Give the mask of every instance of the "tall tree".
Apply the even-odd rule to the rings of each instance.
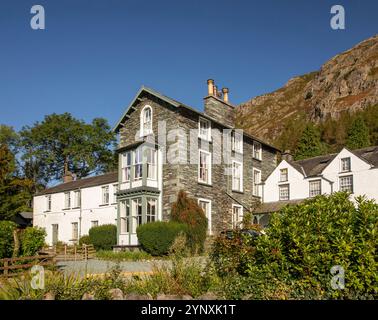
[[[352,123],[348,131],[348,134],[346,142],[346,146],[352,149],[356,149],[370,146],[369,129],[366,125],[362,117],[358,116]]]
[[[2,124],[0,124],[0,144],[7,145],[10,150],[14,155],[18,152],[19,144],[19,135],[13,128],[13,127]]]
[[[51,181],[62,178],[67,171],[77,175],[78,178],[84,177],[93,173],[102,173],[115,168],[113,151],[115,144],[115,137],[106,120],[101,118],[94,119],[92,123],[88,124],[81,120],[75,119],[70,113],[58,114],[46,115],[42,122],[37,122],[31,127],[24,127],[20,133],[23,152],[22,158],[25,163],[25,175],[31,178],[35,182],[45,185]]]
[[[295,160],[299,160],[324,154],[326,151],[326,146],[321,140],[319,129],[312,124],[308,124],[304,130],[299,140],[295,153]]]

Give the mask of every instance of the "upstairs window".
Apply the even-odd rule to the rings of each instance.
[[[232,151],[240,153],[243,153],[243,137],[242,133],[236,131],[232,133],[232,138],[231,142],[232,147]]]
[[[309,182],[309,195],[310,197],[314,197],[321,194],[321,180],[314,180]]]
[[[117,203],[117,192],[119,191],[119,187],[118,184],[113,184],[113,198],[112,203]]]
[[[70,209],[71,207],[71,196],[70,192],[65,192],[65,209]]]
[[[123,172],[122,174],[123,182],[128,182],[130,181],[131,173],[131,155],[132,155],[130,151],[123,154],[122,165],[123,163]]]
[[[47,195],[46,198],[46,211],[51,211],[51,195]]]
[[[347,172],[351,171],[351,158],[349,157],[347,158],[342,158],[341,161],[341,172]]]
[[[242,192],[243,190],[243,168],[242,163],[235,161],[233,161],[232,164],[232,190],[234,191],[238,191]]]
[[[211,140],[211,125],[209,120],[203,118],[199,118],[199,138],[209,141]]]
[[[210,184],[211,184],[211,154],[208,152],[201,150],[199,152],[199,160],[198,177],[198,181],[203,183]]]
[[[280,182],[284,182],[288,181],[288,169],[286,168],[282,169],[280,171]]]
[[[135,150],[134,165],[134,180],[138,180],[142,179],[143,171],[142,173],[143,168],[143,164],[142,163],[143,159],[142,154],[142,150],[143,149],[139,148]]]
[[[257,169],[253,169],[253,195],[259,197],[261,197],[261,184],[260,186],[261,180],[261,171]]]
[[[75,208],[79,208],[81,205],[81,194],[80,190],[76,190],[75,192],[74,190],[74,206]]]
[[[102,192],[102,205],[108,205],[109,203],[109,186],[104,186],[101,188]]]
[[[262,147],[261,143],[260,143],[256,141],[254,141],[253,144],[253,158],[260,160],[262,160]]]
[[[141,136],[145,136],[151,134],[152,134],[152,110],[151,106],[147,105],[142,109],[141,116]]]
[[[339,178],[339,187],[340,191],[349,192],[349,193],[353,193],[353,176],[344,176]]]
[[[289,200],[290,198],[289,189],[289,185],[287,184],[285,185],[280,185],[279,188],[279,200],[282,201]]]
[[[156,160],[156,150],[152,148],[147,148],[146,151],[147,170],[147,178],[149,179],[156,180],[157,171]]]

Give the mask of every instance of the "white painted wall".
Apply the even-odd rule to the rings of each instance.
[[[52,245],[52,224],[59,224],[58,240],[67,243],[73,243],[72,238],[72,227],[71,223],[76,222],[79,224],[79,237],[83,235],[87,235],[92,225],[92,221],[98,221],[98,225],[109,224],[116,224],[117,214],[117,205],[113,195],[116,190],[113,184],[109,184],[109,205],[102,205],[102,197],[101,188],[103,185],[85,188],[81,189],[81,209],[79,208],[65,210],[65,197],[63,192],[51,194],[51,212],[46,212],[47,204],[46,195],[34,196],[33,225],[44,228],[47,232],[46,243]],[[74,204],[74,190],[71,191],[71,208]],[[80,223],[81,216],[81,225]]]
[[[313,177],[306,177],[296,169],[290,165],[287,161],[283,160],[266,180],[263,189],[263,202],[270,202],[279,201],[279,185],[284,183],[280,183],[280,169],[288,168],[288,183],[290,186],[290,200],[309,198],[309,181],[314,180],[321,179],[321,188],[322,194],[330,194],[332,191],[329,180],[333,182],[333,192],[340,191],[339,186],[339,177],[345,175],[353,175],[353,180],[354,192],[351,196],[352,199],[357,196],[364,195],[369,199],[375,199],[378,203],[378,168],[372,168],[371,165],[355,155],[347,149],[343,149],[328,165],[323,171],[321,176]],[[345,173],[341,173],[341,159],[351,157],[351,172]]]

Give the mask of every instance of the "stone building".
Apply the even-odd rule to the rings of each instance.
[[[208,93],[204,100],[204,113],[146,87],[141,87],[113,130],[119,134],[119,168],[118,173],[119,189],[117,193],[118,213],[117,221],[118,237],[118,245],[138,245],[136,231],[137,225],[158,220],[169,220],[171,204],[176,200],[179,190],[184,190],[202,206],[209,222],[209,235],[239,224],[244,214],[253,210],[260,201],[262,194],[261,183],[276,167],[278,150],[273,146],[234,127],[234,107],[228,100],[228,89],[224,88],[219,92],[213,80],[208,80]]]

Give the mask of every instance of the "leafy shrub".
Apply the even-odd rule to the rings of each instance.
[[[115,225],[109,224],[107,225],[102,225],[94,227],[92,227],[89,231],[89,233],[90,243],[93,244],[96,250],[111,250],[114,245],[116,245],[117,241],[117,229]]]
[[[181,233],[188,233],[188,227],[184,224],[171,221],[167,222],[157,221],[158,222],[147,223],[142,225],[137,228],[137,233],[138,239],[143,249],[150,254],[155,256],[159,256],[168,254],[170,248],[175,238]]]
[[[84,235],[80,237],[79,241],[79,245],[82,246],[84,244],[88,245],[91,244],[90,236],[88,235]]]
[[[321,196],[308,200],[298,206],[288,206],[272,216],[269,226],[266,231],[267,235],[256,238],[254,243],[234,240],[230,242],[220,238],[216,239],[211,256],[217,271],[224,281],[232,283],[228,288],[233,288],[225,292],[226,296],[240,296],[240,292],[253,298],[278,299],[295,298],[293,299],[358,298],[370,299],[378,297],[378,264],[377,260],[378,226],[378,205],[373,202],[360,197],[356,199],[356,207],[346,193],[336,193],[330,196]],[[332,290],[331,282],[333,275],[330,271],[335,264],[341,266],[345,271],[345,290]],[[238,275],[234,282],[229,276]]]
[[[207,219],[202,209],[195,200],[188,197],[185,191],[181,190],[178,194],[177,200],[172,206],[171,211],[171,215],[172,221],[177,221],[177,222],[186,224],[188,227],[188,231],[187,238],[188,244],[191,249],[193,254],[195,251],[202,252],[204,248],[204,244],[206,239],[207,233]]]
[[[12,257],[14,246],[14,242],[13,233],[16,228],[16,224],[14,222],[10,221],[0,221],[0,259],[3,258],[8,258]]]
[[[44,229],[36,227],[27,227],[26,229],[22,231],[20,239],[21,241],[21,255],[24,256],[33,256],[37,254],[37,252],[41,250],[45,244],[46,231]]]

